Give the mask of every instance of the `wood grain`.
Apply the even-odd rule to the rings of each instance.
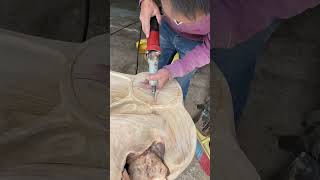
[[[121,180],[123,170],[128,154],[132,153],[137,155],[141,154],[145,151],[155,142],[162,142],[165,146],[164,163],[169,169],[170,173],[167,179],[170,180],[174,179],[189,165],[193,158],[195,152],[196,142],[196,133],[195,126],[189,114],[184,108],[181,89],[178,83],[174,80],[170,81],[164,88],[158,91],[156,101],[154,101],[150,90],[144,88],[141,83],[145,80],[145,73],[141,73],[137,75],[131,75],[114,72],[110,72],[110,154],[110,160],[111,180]]]

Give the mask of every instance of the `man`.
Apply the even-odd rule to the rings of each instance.
[[[186,97],[188,90],[190,81],[195,71],[199,68],[210,63],[210,15],[209,0],[162,0],[161,2],[164,15],[161,17],[159,8],[153,0],[141,0],[140,2],[141,8],[140,19],[142,23],[142,28],[148,38],[149,34],[150,26],[150,18],[156,16],[158,21],[160,24],[160,41],[161,55],[159,61],[159,69],[158,73],[149,76],[147,80],[158,80],[158,88],[162,88],[170,78],[176,78],[182,89],[184,98]],[[176,52],[178,52],[180,56],[180,60],[171,63],[172,59]]]

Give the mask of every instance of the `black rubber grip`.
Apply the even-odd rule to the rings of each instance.
[[[151,18],[150,23],[150,31],[159,31],[159,25],[157,20],[155,16]]]

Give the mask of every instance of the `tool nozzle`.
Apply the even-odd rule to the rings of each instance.
[[[152,93],[155,99],[156,90],[156,86],[152,86]]]

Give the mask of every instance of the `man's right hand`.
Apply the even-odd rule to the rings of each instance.
[[[156,3],[152,0],[142,0],[141,4],[140,19],[140,20],[142,24],[142,29],[148,39],[149,35],[150,29],[150,21],[151,17],[156,16],[158,22],[160,25],[161,20],[161,16],[159,8]]]

